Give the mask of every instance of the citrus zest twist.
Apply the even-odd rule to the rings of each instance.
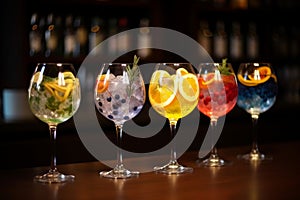
[[[239,80],[241,84],[248,86],[255,86],[259,84],[263,83],[269,80],[270,77],[274,78],[275,81],[277,81],[277,80],[276,76],[271,73],[271,69],[267,66],[263,66],[258,68],[254,71],[254,73],[244,77],[240,74],[238,74],[238,80]]]
[[[64,83],[59,83],[59,80],[57,79],[47,82],[44,83],[44,86],[48,92],[58,100],[58,101],[62,102],[66,100],[72,91],[73,89],[79,82],[78,78],[74,78],[76,77],[70,72],[63,72],[62,75],[64,81],[62,82]],[[33,82],[37,82],[40,83],[42,80],[42,76],[40,72],[39,72],[35,74],[33,78]]]
[[[214,82],[215,81],[220,81],[222,80],[220,71],[219,70],[215,70],[215,71],[216,72],[207,74],[206,80],[208,81],[206,81],[202,80],[202,85],[208,85]]]

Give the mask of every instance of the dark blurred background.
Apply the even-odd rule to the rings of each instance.
[[[86,55],[99,43],[110,36],[122,31],[139,27],[143,28],[138,40],[142,45],[151,42],[147,31],[149,26],[162,27],[179,31],[191,37],[197,41],[204,47],[214,60],[220,62],[222,58],[228,58],[236,70],[241,62],[256,61],[272,62],[278,76],[279,92],[275,105],[268,111],[262,114],[259,121],[259,143],[269,143],[296,140],[300,139],[297,123],[299,123],[300,87],[300,25],[298,21],[297,13],[300,7],[300,2],[296,0],[170,0],[163,1],[155,0],[45,0],[38,1],[27,0],[3,0],[1,4],[1,42],[0,89],[1,93],[0,146],[1,168],[12,168],[48,165],[50,155],[49,150],[49,134],[47,125],[35,118],[30,112],[26,96],[30,77],[37,62],[72,62],[78,71]],[[90,161],[95,160],[85,148],[78,136],[72,119],[58,126],[57,146],[58,150],[58,164],[63,163]],[[251,139],[251,120],[250,115],[236,107],[226,117],[225,125],[221,136],[218,142],[218,147],[225,147],[241,145],[250,145]],[[162,62],[181,60],[180,56],[154,49],[144,50],[126,53],[119,60],[130,62],[133,54],[138,54],[141,58],[141,63]],[[208,119],[201,115],[198,133],[194,141],[191,145],[190,150],[198,150],[208,127]],[[108,52],[125,51],[130,45],[129,40],[123,38],[107,48]],[[135,120],[139,124],[147,123],[148,101],[143,111]],[[108,132],[114,132],[113,124],[99,116],[99,122],[103,124]],[[124,143],[129,150],[132,146],[143,149],[143,145],[136,145],[136,141],[124,137]],[[150,139],[148,147],[153,145],[156,141]],[[162,141],[168,142],[168,134]]]

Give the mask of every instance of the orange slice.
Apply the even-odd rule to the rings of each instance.
[[[188,73],[184,75],[179,79],[179,92],[183,97],[185,99],[189,101],[194,101],[198,99],[199,94],[199,90],[198,81],[196,75],[195,75],[191,73]]]
[[[254,71],[254,73],[250,75],[248,75],[248,78],[251,80],[262,80],[268,77],[270,77],[271,73],[271,69],[270,68],[266,66],[263,66],[258,68]]]
[[[271,76],[271,70],[270,68],[266,66],[263,66],[256,69],[253,74],[251,74],[246,77],[244,77],[240,74],[238,74],[238,79],[243,85],[250,86],[255,86],[262,83],[266,82]],[[275,80],[276,82],[276,79]]]
[[[176,76],[172,76],[167,72],[162,70],[158,70],[153,73],[153,74],[150,81],[148,94],[149,92],[149,99],[152,105],[157,106],[163,107],[169,105],[173,100],[174,99],[178,89],[177,90],[178,87],[176,83]]]
[[[107,90],[109,85],[108,81],[106,77],[106,75],[102,75],[100,76],[99,74],[97,81],[97,93],[102,93],[106,91]]]
[[[258,84],[254,82],[255,81],[245,79],[241,74],[238,74],[237,77],[240,83],[247,86],[254,86]]]

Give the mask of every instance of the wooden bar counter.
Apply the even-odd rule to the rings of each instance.
[[[91,162],[60,165],[58,167],[60,171],[68,174],[73,174],[76,176],[75,181],[62,184],[44,184],[33,182],[33,176],[48,170],[48,167],[42,167],[6,170],[0,170],[0,199],[6,200],[17,199],[45,200],[48,199],[103,199],[111,200],[132,199],[136,200],[145,199],[158,200],[171,199],[177,199],[182,200],[197,199],[210,200],[208,199],[254,200],[300,199],[300,154],[300,141],[260,145],[262,150],[273,156],[273,160],[257,163],[250,163],[236,158],[238,154],[246,153],[250,147],[245,146],[219,149],[219,154],[224,158],[231,161],[231,165],[219,168],[210,168],[202,167],[197,164],[197,152],[186,152],[179,160],[180,163],[194,168],[193,173],[177,175],[169,175],[157,174],[153,172],[147,173],[142,173],[139,177],[122,180],[120,179],[116,180],[99,177],[98,172],[107,168],[100,162]]]

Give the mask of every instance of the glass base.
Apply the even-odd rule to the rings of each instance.
[[[265,154],[258,152],[252,153],[254,152],[250,152],[250,153],[242,155],[238,155],[238,158],[241,159],[253,161],[271,160],[272,160],[272,157],[270,156],[266,156]]]
[[[101,171],[99,174],[100,176],[108,178],[119,179],[123,179],[138,176],[140,173],[137,171],[131,171],[127,169],[125,169],[123,165],[119,165],[121,166],[117,166],[113,169],[109,171]]]
[[[160,167],[154,167],[155,172],[167,174],[176,174],[189,173],[193,172],[193,168],[189,167],[185,167],[177,163],[179,162],[176,161],[170,161],[167,165]]]
[[[61,173],[56,170],[55,171],[49,170],[49,172],[45,174],[41,175],[38,175],[34,177],[34,181],[44,183],[61,183],[65,182],[74,181],[75,177],[74,175],[66,175]]]
[[[213,154],[211,154],[208,159],[202,160],[201,159],[200,164],[201,166],[210,167],[220,167],[225,166],[229,164],[229,162],[222,159],[217,155]]]

